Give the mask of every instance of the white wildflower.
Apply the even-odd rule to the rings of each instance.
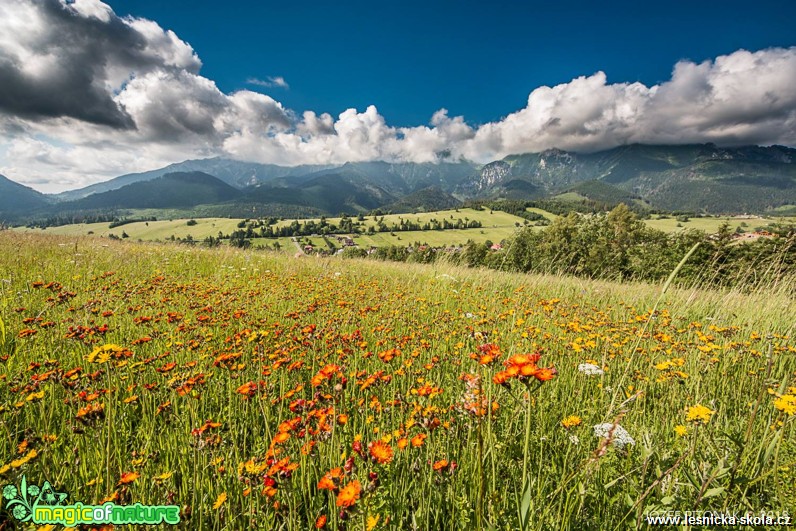
[[[596,365],[588,363],[583,363],[578,366],[578,371],[588,376],[600,375],[604,374],[603,369]]]
[[[579,443],[579,439],[577,435],[572,434],[569,437],[570,442],[574,445],[578,445]]]
[[[594,436],[602,438],[608,438],[610,433],[611,443],[621,450],[626,445],[635,445],[635,441],[625,429],[620,424],[604,423],[594,426]]]

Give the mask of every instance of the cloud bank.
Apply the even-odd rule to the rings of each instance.
[[[650,87],[640,83],[610,83],[603,71],[555,86],[534,88],[525,107],[501,119],[476,127],[440,108],[425,126],[391,127],[373,105],[360,112],[350,108],[336,117],[315,111],[293,112],[268,95],[248,90],[223,94],[212,80],[201,76],[201,61],[190,45],[149,19],[117,16],[109,6],[98,0],[3,0],[0,13],[0,173],[47,192],[76,188],[126,172],[146,170],[191,157],[224,156],[245,160],[288,165],[376,160],[426,162],[464,158],[484,163],[513,153],[534,152],[554,147],[576,151],[593,151],[630,143],[681,143],[712,142],[723,145],[773,144],[796,145],[796,47],[736,52],[699,63],[683,60],[675,64],[669,81]],[[260,87],[289,88],[283,77],[270,77],[266,82],[251,78],[247,82]]]

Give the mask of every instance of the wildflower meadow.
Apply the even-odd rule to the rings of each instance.
[[[0,487],[4,485],[0,529],[35,528],[20,500],[20,483],[47,485],[73,502],[179,506],[179,529],[645,529],[645,515],[659,511],[796,512],[796,347],[792,338],[796,309],[789,284],[742,290],[599,281],[471,269],[439,262],[429,265],[311,257],[226,248],[206,249],[1,231],[0,242]]]

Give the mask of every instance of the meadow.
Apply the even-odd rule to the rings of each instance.
[[[495,243],[503,241],[515,235],[517,228],[528,222],[523,218],[498,210],[463,208],[454,210],[412,214],[389,214],[382,216],[364,216],[361,228],[363,234],[355,235],[355,243],[362,248],[412,245],[416,242],[435,247],[460,246],[472,241],[480,244],[489,241]],[[126,235],[129,239],[147,241],[166,241],[174,238],[185,239],[189,237],[199,242],[209,237],[217,237],[219,232],[228,235],[239,229],[239,223],[247,220],[235,218],[195,218],[189,225],[189,218],[163,219],[164,212],[148,210],[133,212],[131,218],[154,216],[158,217],[158,221],[140,221],[113,227],[108,223],[81,223],[37,229],[18,227],[12,230],[21,232],[71,236],[88,235],[105,237]],[[796,218],[733,217],[721,216],[692,217],[682,221],[670,216],[654,215],[644,221],[646,226],[669,233],[695,229],[714,234],[725,221],[733,232],[738,228],[748,231],[776,222],[794,222]],[[404,220],[421,225],[435,219],[478,221],[482,227],[474,228],[439,230],[422,230],[367,233],[369,226],[377,227],[377,218],[390,226]],[[251,239],[253,246],[275,248],[292,254],[297,250],[290,237],[264,238],[257,237]],[[316,248],[327,249],[327,243],[319,236],[302,236],[302,245],[311,244]],[[526,208],[528,212],[539,214],[551,222],[559,216],[539,208]],[[276,227],[288,227],[294,220],[285,219],[275,222]],[[328,218],[328,222],[339,226],[341,218]],[[329,237],[333,245],[339,248],[333,235]],[[535,226],[534,230],[544,230],[544,226]],[[303,224],[310,220],[298,220]],[[311,219],[317,223],[320,219]]]
[[[0,241],[0,486],[47,481],[74,501],[179,505],[182,529],[646,529],[645,516],[659,511],[796,512],[796,347],[792,338],[796,308],[787,285],[740,292],[499,272],[436,263],[432,265],[311,257],[219,247],[215,249],[3,230]],[[4,508],[12,493],[4,488]]]
[[[371,246],[408,245],[416,241],[435,246],[463,244],[471,239],[480,243],[489,240],[497,242],[512,235],[518,226],[523,224],[524,219],[501,211],[478,210],[463,208],[454,210],[413,214],[389,214],[382,216],[365,216],[361,226],[364,233],[370,226],[377,227],[376,217],[388,225],[399,224],[401,219],[420,224],[426,223],[433,219],[440,221],[444,218],[452,221],[456,219],[479,221],[483,227],[467,229],[413,231],[383,232],[370,235],[364,234],[357,236],[357,244],[366,248]],[[219,232],[229,234],[238,229],[238,224],[244,219],[230,218],[195,218],[195,224],[188,225],[189,218],[135,222],[111,228],[109,223],[83,223],[38,229],[20,228],[14,229],[23,232],[35,232],[58,235],[91,235],[107,237],[112,234],[119,237],[125,232],[131,240],[164,241],[172,237],[185,239],[189,235],[195,240],[200,241],[209,236],[216,237]],[[273,245],[276,241],[284,251],[296,252],[289,238],[253,238],[253,246]],[[326,245],[321,237],[309,238],[315,244],[325,249]],[[277,220],[276,227],[289,226],[293,219]],[[331,223],[339,225],[341,217],[327,219]],[[303,223],[309,220],[298,220]]]

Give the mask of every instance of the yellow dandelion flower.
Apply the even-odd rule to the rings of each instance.
[[[675,426],[674,430],[676,434],[680,437],[685,437],[688,433],[688,429],[686,426],[682,425],[677,425],[679,426]]]
[[[774,400],[774,407],[779,410],[784,412],[790,416],[796,414],[796,395],[784,395]]]
[[[574,415],[570,415],[562,420],[561,424],[563,427],[568,429],[579,425],[582,423],[582,419],[578,416]]]
[[[227,498],[227,494],[224,492],[220,494],[219,494],[212,508],[215,510],[217,510],[226,502]]]
[[[118,345],[112,344],[108,344],[95,347],[91,353],[87,357],[87,361],[90,363],[96,363],[101,364],[107,362],[110,358],[112,354],[116,353],[123,352],[124,348]]]
[[[715,412],[704,406],[700,405],[696,405],[688,408],[686,417],[686,421],[691,422],[700,422],[707,423]]]
[[[30,402],[40,400],[44,397],[45,393],[44,390],[40,390],[42,391],[32,393],[27,396],[26,401]]]

